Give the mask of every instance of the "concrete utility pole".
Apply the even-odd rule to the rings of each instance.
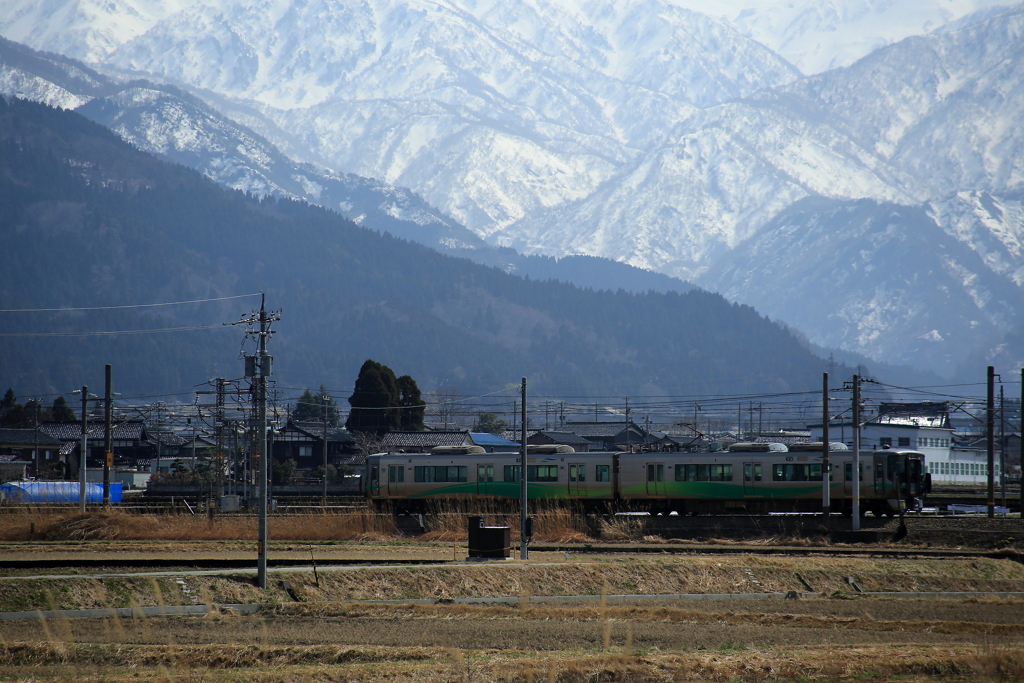
[[[829,424],[830,420],[828,388],[829,375],[826,371],[823,375],[822,402],[822,440],[823,444],[822,453],[822,510],[825,517],[829,516],[831,511],[830,494],[830,443]]]
[[[853,397],[852,404],[853,454],[852,471],[853,486],[852,491],[852,531],[860,530],[860,375],[853,375],[852,393]]]
[[[521,387],[521,456],[520,460],[521,464],[520,477],[521,481],[520,532],[520,559],[524,560],[528,559],[528,517],[527,448],[527,411],[526,407],[527,399],[527,378],[523,376]]]
[[[1001,493],[1001,505],[1006,508],[1007,504],[1005,470],[1005,406],[1004,387],[1000,382],[999,395],[999,461],[1000,465],[999,472],[999,481]]]
[[[988,499],[987,506],[989,519],[995,517],[994,470],[994,385],[995,375],[993,366],[988,366],[987,371],[986,430],[987,454],[987,489]]]
[[[322,398],[324,411],[323,422],[323,487],[322,506],[326,512],[327,493],[328,483],[327,484],[328,472],[328,403],[329,395],[325,390]]]
[[[86,511],[87,461],[88,449],[87,444],[88,422],[88,414],[87,412],[89,395],[87,386],[83,385],[81,390],[82,396],[81,431],[81,441],[79,471],[80,494],[79,498],[80,512],[85,513]]]
[[[246,337],[252,335],[257,338],[257,354],[245,356],[245,376],[252,379],[252,393],[256,417],[254,424],[253,457],[258,459],[258,474],[256,490],[259,512],[258,522],[257,581],[259,587],[265,589],[267,585],[267,554],[269,539],[267,514],[268,509],[269,461],[271,455],[268,446],[267,413],[267,392],[268,379],[272,372],[272,357],[267,352],[268,339],[273,334],[270,328],[272,323],[280,320],[280,311],[268,313],[265,307],[265,295],[262,295],[260,310],[234,323],[248,326]],[[258,331],[251,329],[258,324]]]
[[[105,455],[103,473],[103,506],[108,506],[110,502],[110,471],[113,466],[112,441],[112,366],[108,363],[105,367],[105,426],[104,449]]]

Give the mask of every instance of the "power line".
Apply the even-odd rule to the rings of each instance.
[[[214,325],[190,326],[133,330],[103,331],[81,332],[36,332],[14,333],[0,333],[0,337],[61,337],[84,336],[99,336],[132,335],[153,333],[172,332],[190,331],[208,329],[221,328],[223,324],[216,324]]]
[[[253,294],[247,294],[213,298],[144,304],[89,307],[42,308],[32,309],[0,309],[0,313],[31,312],[95,311],[102,310],[112,310],[168,306],[229,300],[257,296],[261,295],[258,292]]]

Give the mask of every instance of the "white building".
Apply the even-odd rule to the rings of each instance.
[[[860,442],[862,451],[886,448],[911,448],[925,454],[927,468],[934,482],[968,484],[982,484],[987,482],[987,454],[985,449],[959,447],[954,443],[953,430],[950,424],[947,403],[882,403],[877,416],[861,426]],[[830,441],[842,441],[852,447],[853,434],[850,422],[830,424]],[[812,440],[820,441],[822,437],[822,425],[810,425]],[[996,477],[1000,476],[996,457]]]

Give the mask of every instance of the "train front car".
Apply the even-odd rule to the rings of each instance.
[[[927,473],[924,454],[918,451],[899,449],[874,450],[873,456],[876,462],[883,460],[886,484],[885,513],[889,515],[898,514],[902,503],[908,511],[920,511],[924,504],[924,500],[931,489],[931,475]]]

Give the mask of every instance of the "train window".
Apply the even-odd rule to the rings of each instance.
[[[403,483],[405,471],[404,466],[400,465],[389,465],[389,483]]]
[[[887,478],[891,481],[893,480],[895,475],[899,475],[901,480],[905,480],[907,456],[893,454],[887,457]]]
[[[733,475],[733,465],[725,464],[677,464],[675,467],[675,481],[732,481]]]
[[[822,477],[822,464],[775,464],[773,467],[773,481],[819,481]]]
[[[578,471],[578,482],[586,482],[585,469],[585,464],[580,464]]]
[[[558,482],[558,465],[527,465],[527,480],[530,482]],[[504,482],[516,482],[520,481],[520,465],[504,465]]]
[[[853,481],[853,468],[851,462],[847,462],[845,465],[845,480],[851,482]],[[864,474],[864,467],[862,463],[859,468],[860,474],[859,480],[863,483],[864,479],[863,472]]]
[[[464,482],[468,481],[468,466],[416,466],[414,469],[414,482]]]
[[[596,475],[595,480],[598,482],[606,482],[610,481],[610,466],[606,465],[596,465]]]
[[[661,463],[648,463],[647,468],[647,482],[659,482],[664,481],[664,465]]]
[[[554,482],[558,481],[558,465],[527,465],[527,480],[537,482]]]

